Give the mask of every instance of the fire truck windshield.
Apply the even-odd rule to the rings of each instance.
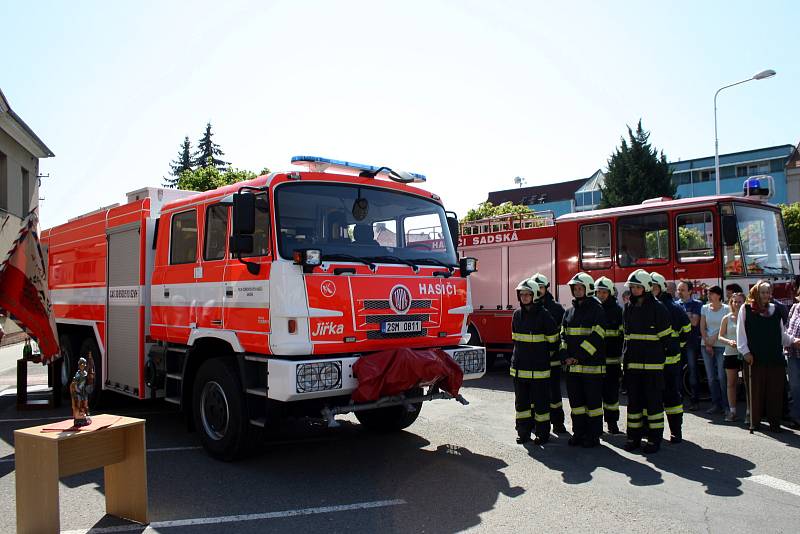
[[[793,269],[785,232],[782,220],[778,211],[770,209],[741,204],[735,205],[741,254],[733,253],[743,258],[747,276],[793,274]]]
[[[275,205],[280,256],[291,260],[295,249],[320,249],[323,258],[343,259],[347,256],[387,263],[447,264],[455,267],[457,260],[442,205],[421,197],[387,189],[346,184],[336,184],[313,182],[291,182],[279,185],[275,191]]]

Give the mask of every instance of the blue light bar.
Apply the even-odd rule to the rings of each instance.
[[[295,156],[291,158],[291,163],[296,165],[305,166],[311,170],[321,172],[328,169],[335,170],[348,170],[365,171],[373,173],[381,169],[377,174],[392,178],[389,169],[380,167],[357,163],[314,156]],[[413,177],[415,183],[426,182],[426,176],[418,173],[407,173]]]

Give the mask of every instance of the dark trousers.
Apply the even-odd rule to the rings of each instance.
[[[534,429],[537,436],[544,437],[550,434],[550,416],[549,403],[550,389],[549,385],[550,379],[550,370],[538,372],[533,379],[515,377],[514,382],[516,421],[516,429],[519,436],[528,437]]]
[[[550,388],[550,420],[553,425],[563,425],[564,421],[564,415],[561,388],[561,379],[562,369],[560,359],[551,360],[551,377],[549,386]]]
[[[682,427],[683,406],[681,388],[682,387],[681,366],[678,362],[673,364],[666,364],[664,370],[664,382],[663,397],[664,411],[666,415],[669,426],[670,432],[673,436],[680,436]]]
[[[583,440],[599,439],[602,433],[602,418],[603,414],[602,399],[603,375],[567,372],[566,377],[567,390],[571,408],[572,430],[573,436]]]
[[[749,379],[750,383],[751,422],[754,427],[758,426],[765,415],[771,426],[779,426],[781,421],[785,374],[783,366],[768,367],[754,363],[751,367],[745,363],[745,367],[749,367],[750,375]]]
[[[621,364],[606,364],[606,373],[603,378],[602,395],[602,399],[604,414],[604,418],[607,423],[616,423],[619,419],[619,405]]]
[[[646,427],[648,441],[652,443],[658,443],[662,440],[664,424],[663,392],[664,374],[663,370],[633,370],[627,369],[625,375],[628,394],[627,438],[632,441],[642,440]]]

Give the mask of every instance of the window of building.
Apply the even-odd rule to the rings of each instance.
[[[7,157],[4,153],[0,152],[0,210],[8,211],[8,201],[7,197],[8,191]]]
[[[770,167],[769,162],[760,162],[756,163],[748,164],[744,165],[740,165],[736,167],[736,176],[741,178],[742,177],[746,177],[764,174],[768,174],[770,171]]]
[[[681,214],[676,217],[677,237],[677,257],[680,262],[687,263],[705,261],[714,257],[713,242],[713,225],[711,212],[706,211],[693,213]]]
[[[701,182],[712,181],[716,179],[716,177],[715,179],[716,174],[714,170],[704,170],[699,172],[699,177],[698,181]]]
[[[621,218],[617,226],[618,260],[620,266],[624,267],[641,266],[664,263],[669,260],[669,241],[668,218],[667,214],[649,214]]]
[[[587,270],[598,269],[606,269],[611,267],[611,235],[610,224],[606,223],[586,225],[581,227],[581,262],[582,268]]]
[[[255,231],[253,237],[254,246],[252,253],[242,254],[243,257],[252,257],[269,255],[270,251],[269,243],[270,233],[270,224],[268,199],[266,193],[262,193],[255,196]]]
[[[26,217],[30,211],[30,202],[31,198],[30,191],[30,175],[28,170],[24,168],[21,168],[21,175],[22,179],[21,188],[21,217]]]
[[[178,264],[195,263],[197,256],[197,223],[196,210],[191,210],[173,215],[171,225],[170,256],[170,264]]]
[[[206,211],[205,241],[204,246],[204,259],[208,261],[220,260],[225,258],[227,236],[228,236],[228,206],[214,205],[209,207]]]
[[[676,186],[678,186],[692,183],[692,176],[691,171],[687,172],[673,172],[673,181]]]

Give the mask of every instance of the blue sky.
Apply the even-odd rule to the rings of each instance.
[[[673,161],[714,154],[713,95],[717,88],[771,67],[778,76],[728,89],[719,96],[720,153],[800,141],[798,123],[800,4],[793,2],[571,2],[566,7],[554,2],[415,1],[31,2],[0,0],[0,53],[3,59],[0,85],[12,107],[57,155],[43,163],[41,221],[44,228],[98,207],[123,200],[125,192],[160,183],[186,134],[195,143],[209,119],[228,160],[238,168],[287,170],[291,155],[310,154],[395,167],[428,175],[428,185],[459,215],[486,198],[487,191],[514,187],[513,178],[522,175],[530,185],[587,177],[604,165],[627,127],[641,118],[654,143]]]

